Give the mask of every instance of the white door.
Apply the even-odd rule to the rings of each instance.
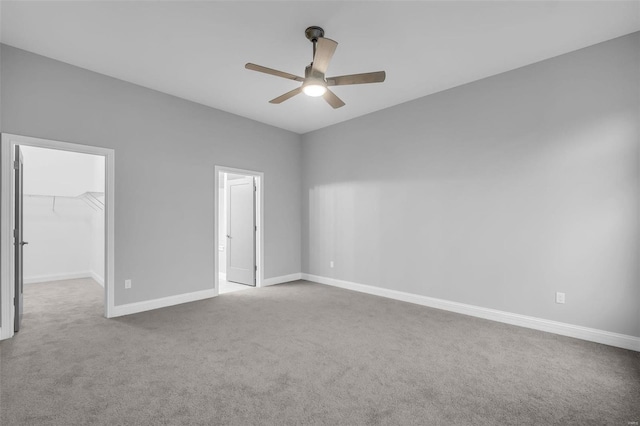
[[[19,146],[15,145],[15,152],[14,168],[15,178],[15,190],[14,188],[15,203],[14,249],[15,251],[14,260],[14,279],[15,293],[14,304],[15,311],[14,322],[14,332],[18,332],[21,327],[21,323],[23,315],[23,246],[28,243],[23,241],[23,157]]]
[[[243,177],[245,178],[227,180],[226,184],[227,204],[227,270],[226,277],[227,281],[255,286],[256,278],[255,239],[256,232],[255,215],[255,185],[253,177]]]

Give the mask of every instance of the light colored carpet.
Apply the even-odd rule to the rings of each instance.
[[[102,289],[82,279],[64,282],[28,285],[23,329],[14,339],[0,343],[0,412],[2,425],[285,425],[289,424],[332,425],[388,424],[398,425],[607,424],[623,425],[640,420],[640,354],[619,349],[302,281],[222,295],[216,298],[110,320],[102,317]]]

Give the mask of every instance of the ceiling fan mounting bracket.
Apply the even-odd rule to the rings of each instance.
[[[306,38],[315,43],[320,38],[324,37],[324,31],[321,27],[315,26],[310,26],[305,30],[305,34]]]

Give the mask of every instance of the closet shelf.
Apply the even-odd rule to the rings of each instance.
[[[104,201],[99,198],[104,196],[104,192],[98,192],[88,191],[90,192],[85,192],[76,196],[51,195],[33,194],[22,194],[26,197],[35,198],[52,198],[52,210],[56,211],[55,210],[55,204],[57,198],[69,199],[77,199],[82,201],[94,211],[104,211]]]

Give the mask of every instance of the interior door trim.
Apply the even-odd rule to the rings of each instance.
[[[30,146],[103,156],[105,160],[105,290],[104,315],[108,318],[114,316],[115,255],[114,251],[115,243],[115,210],[114,206],[115,196],[115,151],[112,149],[16,135],[2,133],[0,152],[0,171],[2,179],[0,199],[0,340],[9,338],[14,335],[14,312],[13,308],[14,288],[14,255],[13,248],[14,200],[13,194],[14,180],[12,163],[14,147],[18,145]]]
[[[262,287],[264,279],[264,184],[264,173],[262,172],[217,165],[214,168],[214,288],[216,297],[219,293],[219,260],[218,249],[220,238],[219,231],[219,194],[220,190],[219,186],[221,173],[229,173],[241,175],[252,176],[255,178],[256,191],[256,209],[255,213],[256,223],[256,261],[257,265],[256,283],[256,287]]]

